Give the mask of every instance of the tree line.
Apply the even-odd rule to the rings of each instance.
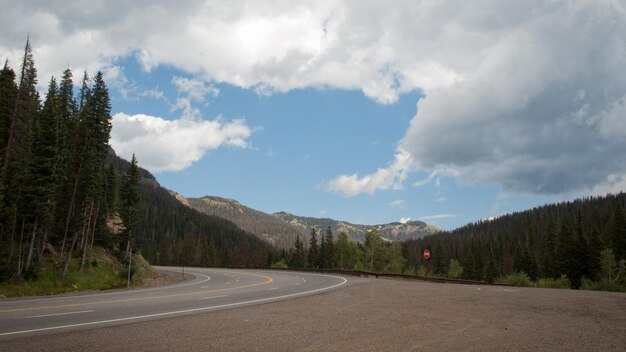
[[[110,103],[108,90],[100,71],[91,79],[85,72],[78,93],[74,92],[73,73],[67,68],[60,79],[51,78],[43,101],[37,89],[38,78],[30,43],[27,39],[18,76],[6,60],[0,74],[0,281],[17,280],[35,275],[45,253],[56,253],[60,276],[65,277],[72,258],[78,258],[81,271],[89,258],[94,242],[127,241],[133,227],[131,218],[125,219],[129,225],[120,238],[112,238],[104,226],[107,216],[116,206],[118,190],[113,169],[105,164],[111,128]],[[125,177],[122,183],[121,208],[124,217],[132,216],[130,210],[137,201],[136,189],[138,180]]]
[[[561,286],[624,290],[626,286],[626,219],[625,212],[626,194],[621,193],[602,197],[591,197],[569,202],[548,205],[490,220],[479,221],[449,232],[444,232],[422,238],[393,243],[385,242],[375,230],[366,232],[364,243],[348,242],[346,233],[340,233],[336,242],[329,226],[318,241],[316,230],[312,231],[307,249],[299,238],[294,247],[283,251],[274,265],[301,268],[337,268],[451,277],[493,282],[521,276],[531,283],[542,280],[549,283],[557,281]],[[432,253],[427,260],[423,254],[426,249]]]
[[[111,107],[109,93],[101,71],[91,78],[85,72],[76,93],[73,74],[68,68],[59,80],[51,78],[43,98],[37,90],[38,77],[30,43],[27,39],[20,68],[17,74],[6,60],[0,74],[0,282],[35,278],[46,258],[51,258],[61,278],[66,278],[69,270],[81,270],[89,263],[94,244],[109,249],[123,261],[129,260],[131,252],[142,252],[151,263],[168,264],[237,266],[267,266],[275,250],[228,221],[205,215],[183,206],[158,184],[152,175],[138,167],[134,154],[130,162],[117,157],[109,145],[111,126]],[[116,218],[122,219],[119,231],[111,231],[110,224]]]

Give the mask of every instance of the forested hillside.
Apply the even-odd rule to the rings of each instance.
[[[220,217],[231,221],[244,230],[255,235],[278,248],[288,248],[294,245],[297,236],[301,236],[301,238],[307,238],[308,234],[307,229],[290,224],[276,217],[247,207],[234,200],[217,197],[207,196],[202,198],[188,198],[187,200],[192,207],[206,214]]]
[[[110,154],[111,108],[108,90],[100,71],[92,79],[84,73],[78,92],[74,92],[73,73],[67,68],[58,82],[54,77],[49,80],[47,92],[42,100],[37,88],[38,77],[30,44],[27,40],[18,74],[6,61],[0,73],[0,281],[18,281],[36,276],[38,268],[46,256],[53,257],[60,278],[66,277],[71,264],[81,270],[89,261],[95,244],[106,248],[123,260],[127,260],[131,252],[141,251],[152,263],[170,264],[242,266],[265,265],[271,255],[270,248],[261,241],[239,229],[228,221],[204,215],[183,206],[156,182],[147,171],[139,169],[135,157],[130,163]],[[112,232],[106,223],[116,220],[123,222]]]
[[[147,171],[139,168],[142,178],[140,183],[141,197],[138,206],[140,214],[136,246],[151,263],[166,265],[228,266],[266,266],[272,259],[273,246],[267,244],[224,218],[204,214],[182,203],[166,189],[161,187],[153,176]],[[119,175],[125,174],[130,166],[129,162],[118,157],[111,151],[107,160],[112,164]]]
[[[625,217],[626,193],[601,197],[594,197],[544,206],[500,217],[490,221],[480,221],[449,232],[405,242],[405,254],[411,267],[425,266],[434,273],[443,274],[448,273],[450,260],[458,260],[462,266],[464,278],[491,281],[502,275],[524,272],[532,279],[543,278],[558,278],[564,275],[573,287],[579,287],[585,278],[589,280],[610,279],[611,276],[624,278],[624,261],[620,270],[619,261],[626,259],[626,222]],[[424,249],[429,249],[432,254],[428,262],[423,257]]]

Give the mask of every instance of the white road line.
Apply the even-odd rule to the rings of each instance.
[[[273,287],[271,288],[267,289],[269,290],[275,290],[279,288],[277,287]]]
[[[301,284],[302,283],[296,283],[295,285],[297,286]]]
[[[98,321],[83,323],[73,324],[26,330],[0,333],[0,336],[5,336],[23,334],[33,332],[37,332],[64,329],[76,327],[95,325],[118,322],[165,316],[195,312],[206,311],[222,308],[234,307],[249,304],[265,302],[304,295],[327,290],[338,287],[346,283],[347,279],[341,277],[329,275],[320,275],[322,276],[331,277],[343,280],[341,283],[326,287],[303,292],[279,296],[246,301],[205,307],[159,313],[144,315],[121,318]]]
[[[45,317],[58,316],[67,315],[78,314],[94,312],[94,310],[86,310],[82,311],[77,311],[60,313],[48,314],[39,315],[33,316],[29,316],[25,318],[36,318]]]
[[[206,289],[210,287],[211,286],[208,285],[200,287],[202,289]]]
[[[222,295],[218,296],[213,296],[200,298],[197,300],[205,300],[217,298],[227,297],[227,295]]]

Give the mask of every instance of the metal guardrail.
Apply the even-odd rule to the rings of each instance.
[[[380,273],[354,270],[334,269],[299,268],[265,268],[261,267],[253,268],[237,268],[240,269],[269,270],[280,271],[285,271],[306,272],[319,273],[334,274],[364,277],[387,278],[400,278],[410,280],[416,280],[432,282],[474,285],[513,286],[515,285],[500,283],[490,283],[483,281],[460,279],[455,279],[439,277],[431,277],[405,274],[387,273]]]

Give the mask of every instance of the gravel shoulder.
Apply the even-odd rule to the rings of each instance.
[[[626,345],[626,294],[600,292],[444,284],[366,279],[351,279],[348,287],[321,294],[272,303],[187,316],[82,331],[15,339],[3,342],[2,351],[122,351],[334,351],[454,351],[622,351]]]

